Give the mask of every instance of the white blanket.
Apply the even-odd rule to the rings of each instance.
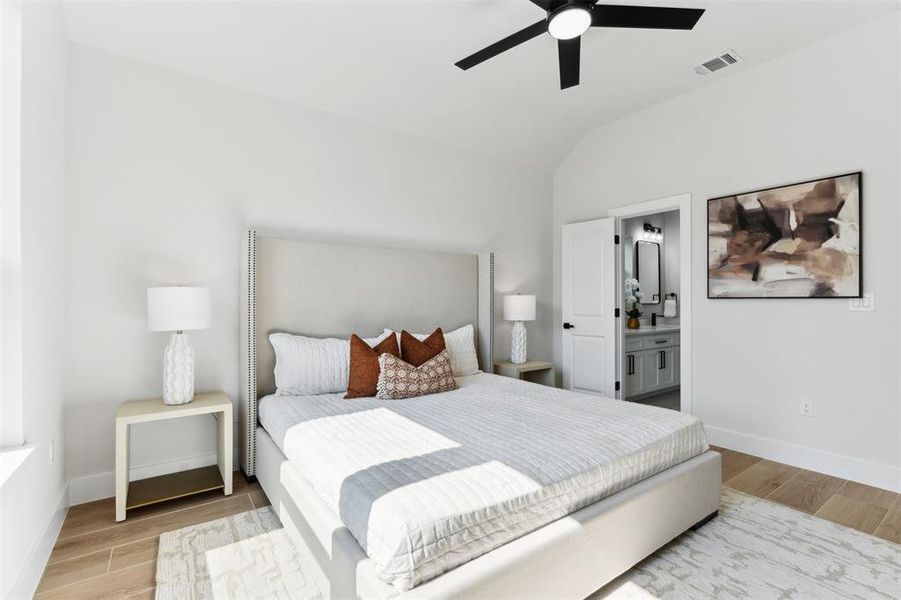
[[[406,590],[559,518],[703,452],[709,447],[700,420],[674,411],[565,391],[488,374],[458,378],[459,390],[406,400],[343,400],[337,393],[314,396],[269,396],[261,401],[259,412],[261,424],[325,502],[343,521],[375,564],[377,574],[400,590]]]

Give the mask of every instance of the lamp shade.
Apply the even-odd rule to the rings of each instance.
[[[156,287],[147,289],[148,319],[149,331],[178,331],[204,329],[210,327],[210,294],[208,288],[198,287]]]
[[[510,321],[533,321],[536,317],[536,297],[533,295],[509,295],[504,296],[503,307],[504,319]]]

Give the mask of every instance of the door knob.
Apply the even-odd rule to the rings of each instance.
[[[566,329],[571,329],[576,327],[573,324],[566,322],[563,323],[563,328]]]

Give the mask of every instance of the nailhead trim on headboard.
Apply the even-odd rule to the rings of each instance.
[[[488,328],[489,335],[491,336],[490,355],[491,362],[489,363],[491,366],[490,371],[494,373],[494,251],[491,254],[491,321]]]
[[[479,363],[482,370],[489,373],[494,373],[494,321],[495,313],[494,284],[494,271],[495,265],[493,252],[487,252],[478,254],[478,317],[479,321],[478,326],[479,333],[478,342]]]
[[[256,348],[256,230],[249,230],[247,234],[247,271],[246,292],[247,312],[246,317],[247,337],[246,386],[245,393],[247,414],[245,426],[246,441],[244,463],[246,476],[255,476],[257,409]]]
[[[495,297],[494,293],[495,287],[495,256],[492,251],[489,255],[489,287],[490,291],[489,298],[489,310],[490,318],[488,331],[489,335],[488,351],[489,355],[488,366],[488,372],[494,373],[494,368],[495,360],[494,356],[495,348],[495,340],[494,336],[495,326]]]

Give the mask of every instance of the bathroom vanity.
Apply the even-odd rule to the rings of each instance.
[[[668,325],[644,326],[637,330],[626,329],[625,334],[623,371],[624,375],[624,399],[668,390],[680,386],[680,330],[678,326]]]

